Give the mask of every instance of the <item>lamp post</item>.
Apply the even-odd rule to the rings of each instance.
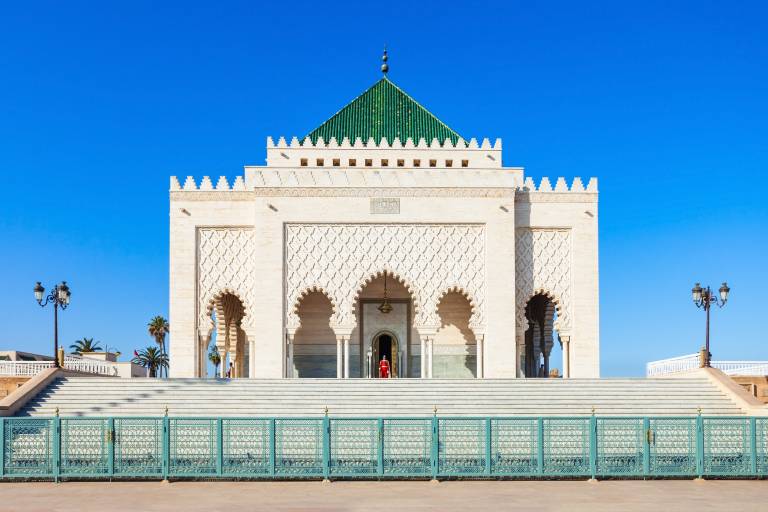
[[[730,289],[724,281],[719,289],[719,297],[714,294],[709,286],[704,289],[697,282],[692,290],[692,298],[695,305],[699,308],[703,308],[706,314],[706,329],[704,363],[702,366],[709,367],[711,362],[710,345],[710,309],[712,304],[716,304],[721,309],[727,302]]]
[[[38,281],[34,288],[35,299],[41,307],[45,307],[49,302],[53,304],[54,310],[54,366],[59,368],[58,351],[58,308],[66,309],[70,302],[71,292],[65,281],[61,281],[63,283],[55,285],[53,289],[48,296],[44,300],[45,288]]]

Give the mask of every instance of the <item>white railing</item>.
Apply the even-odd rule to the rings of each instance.
[[[0,361],[0,376],[26,376],[31,377],[44,370],[54,366],[54,361]]]
[[[699,354],[692,354],[646,363],[646,377],[653,377],[688,371],[699,368],[700,364]],[[764,376],[768,375],[768,361],[723,361],[711,360],[711,366],[729,375],[758,376]]]
[[[712,361],[711,365],[729,375],[750,376],[768,376],[768,361]]]
[[[118,368],[116,364],[106,361],[85,358],[73,355],[66,355],[64,361],[64,369],[86,373],[114,376],[118,375]],[[54,367],[54,361],[0,361],[0,376],[14,376],[31,377],[46,369]]]
[[[117,376],[118,374],[118,369],[117,365],[111,362],[102,360],[94,359],[73,355],[66,355],[64,359],[64,369],[86,373],[90,373],[102,375]]]
[[[691,370],[700,367],[699,358],[699,354],[691,354],[689,355],[681,356],[647,363],[646,368],[646,377],[652,377]]]

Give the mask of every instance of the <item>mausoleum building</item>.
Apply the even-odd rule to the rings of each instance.
[[[376,378],[381,359],[390,361],[392,378],[503,378],[548,376],[555,366],[563,377],[599,377],[598,195],[596,179],[528,178],[522,167],[504,167],[501,140],[462,138],[385,76],[305,137],[267,137],[265,166],[247,166],[236,179],[170,178],[170,344],[172,377],[206,377],[209,347],[214,344],[231,376],[257,378]],[[562,361],[549,361],[554,344],[562,345]]]

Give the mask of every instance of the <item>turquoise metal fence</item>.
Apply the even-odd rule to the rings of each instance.
[[[768,477],[768,418],[742,417],[606,417],[478,418],[456,417],[391,418],[325,418],[199,418],[177,417],[73,418],[0,418],[0,479],[142,479],[245,478],[281,479],[298,478],[535,478]]]

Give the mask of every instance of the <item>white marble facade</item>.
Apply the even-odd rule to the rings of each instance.
[[[233,362],[233,376],[257,378],[368,377],[369,360],[389,351],[398,358],[399,377],[502,378],[531,376],[554,343],[562,343],[563,362],[555,365],[565,377],[599,377],[598,242],[597,181],[540,180],[536,185],[519,167],[502,167],[501,142],[378,141],[277,141],[267,140],[267,166],[250,166],[231,184],[223,177],[216,181],[170,178],[170,337],[172,377],[205,377],[208,347],[214,341],[222,357]],[[384,317],[375,306],[382,301],[384,274],[395,311]],[[380,345],[373,340],[383,333],[397,340]],[[536,295],[539,305],[525,309]]]

